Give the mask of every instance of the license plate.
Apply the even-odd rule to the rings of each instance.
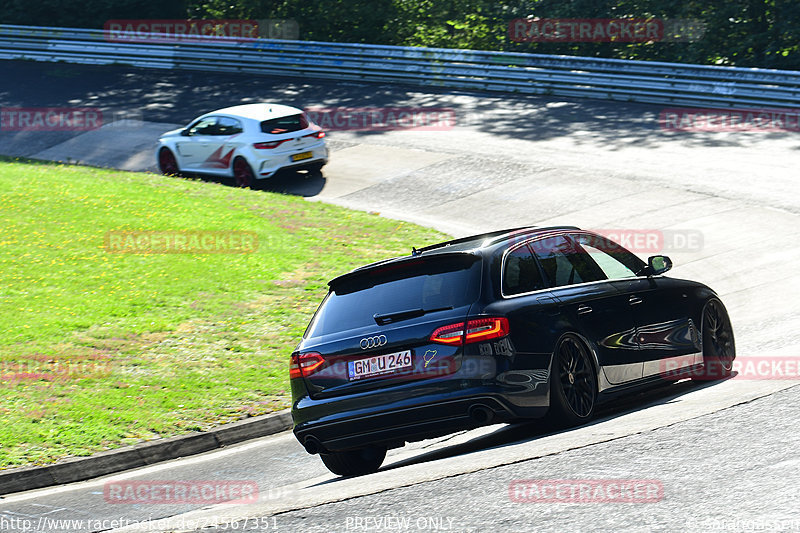
[[[298,161],[311,158],[313,157],[313,152],[309,151],[301,153],[297,154],[291,156],[293,161]]]
[[[348,370],[349,380],[353,381],[370,377],[393,373],[412,366],[411,350],[388,354],[379,355],[348,362]]]

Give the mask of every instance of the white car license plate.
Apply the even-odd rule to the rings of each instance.
[[[388,354],[378,355],[366,358],[348,362],[348,370],[349,380],[351,381],[392,373],[412,366],[411,350]]]
[[[298,161],[311,158],[313,157],[313,152],[309,151],[308,152],[304,152],[292,155],[292,161]]]

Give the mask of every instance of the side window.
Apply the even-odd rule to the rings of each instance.
[[[241,123],[237,120],[233,118],[229,117],[219,117],[217,124],[217,130],[216,135],[227,136],[242,133],[243,129]]]
[[[525,293],[545,288],[545,285],[535,258],[527,245],[523,245],[513,250],[506,256],[502,278],[502,293],[507,296]]]
[[[562,286],[606,279],[604,273],[591,259],[588,254],[575,248],[569,240],[560,235],[537,240],[532,243],[532,247],[542,266],[551,286]]]
[[[214,135],[216,131],[217,117],[208,117],[198,121],[189,128],[188,132],[190,136],[197,135]]]
[[[637,273],[645,264],[631,253],[611,241],[600,236],[581,234],[572,237],[588,254],[609,279],[619,279],[635,277]]]

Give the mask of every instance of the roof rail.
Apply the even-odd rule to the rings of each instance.
[[[572,230],[580,230],[580,228],[576,226],[557,226],[539,227],[531,226],[527,228],[519,228],[508,230],[501,235],[493,238],[487,244],[493,244],[511,236],[530,232],[543,233],[555,231]]]
[[[525,226],[511,229],[498,230],[482,234],[465,237],[435,244],[416,249],[418,253],[429,251],[436,249],[472,241],[482,241],[499,237],[511,233],[519,231],[530,231],[539,229],[534,226]]]
[[[521,227],[499,230],[478,235],[461,238],[432,245],[417,249],[415,249],[417,253],[420,253],[459,244],[475,241],[481,242],[481,246],[499,242],[513,235],[517,235],[525,233],[537,233],[558,230],[580,230],[575,226],[554,226],[548,227],[524,226]]]

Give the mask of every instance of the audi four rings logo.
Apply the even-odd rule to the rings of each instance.
[[[360,344],[361,349],[367,349],[379,347],[385,345],[388,341],[385,335],[381,335],[377,336],[371,337],[361,339]]]

